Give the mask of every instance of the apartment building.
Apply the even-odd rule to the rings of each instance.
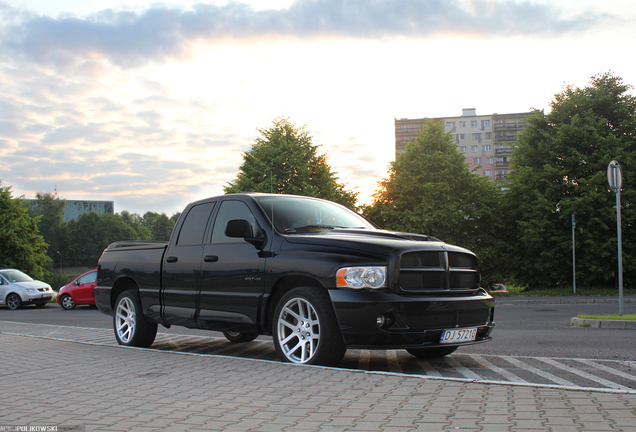
[[[512,151],[512,144],[520,130],[527,126],[527,118],[533,113],[529,112],[523,113],[477,115],[475,108],[462,109],[462,116],[414,119],[395,119],[395,140],[396,156],[404,151],[408,143],[415,140],[418,134],[425,125],[427,120],[443,121],[449,134],[453,135],[456,144],[461,152],[465,154],[466,162],[477,175],[488,177],[491,181],[500,181],[505,179],[510,171],[510,163]]]

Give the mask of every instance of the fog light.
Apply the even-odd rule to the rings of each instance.
[[[391,314],[384,314],[377,317],[376,320],[378,327],[383,328],[389,328],[394,324],[395,320],[394,316]]]

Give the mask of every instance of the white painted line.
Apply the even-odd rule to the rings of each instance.
[[[628,374],[606,366],[595,362],[595,361],[584,359],[577,359],[577,361],[593,367],[603,371],[611,374],[616,375],[629,380],[636,381],[636,376]]]
[[[574,383],[556,376],[548,372],[540,370],[521,361],[516,358],[509,356],[502,356],[502,358],[520,368],[533,373],[560,385],[572,387],[577,387]]]
[[[399,373],[403,373],[398,361],[397,354],[395,350],[386,350],[385,353],[389,368],[391,372]]]
[[[432,365],[427,361],[423,359],[418,358],[417,361],[418,365],[423,369],[427,376],[442,378],[442,374]]]
[[[506,378],[511,382],[520,383],[525,383],[527,382],[513,373],[507,370],[495,365],[491,363],[480,355],[470,355],[474,360],[486,368]]]
[[[552,359],[543,357],[537,357],[537,360],[539,360],[557,368],[582,377],[594,382],[596,382],[606,387],[621,390],[628,390],[630,389],[619,384],[596,376],[588,373],[569,366],[567,366]]]
[[[454,368],[458,372],[465,377],[472,380],[482,380],[482,377],[471,370],[465,367],[455,359],[451,357],[445,357],[444,360]]]

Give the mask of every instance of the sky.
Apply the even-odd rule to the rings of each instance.
[[[628,84],[636,85],[636,2],[629,0],[234,0],[163,2],[136,0],[0,0],[0,181],[17,195],[35,199],[36,193],[55,193],[68,200],[114,200],[116,212],[176,214],[189,202],[223,193],[223,186],[233,180],[258,134],[280,116],[307,128],[344,187],[359,193],[359,204],[368,203],[395,156],[394,118],[460,116],[463,108],[476,108],[478,115],[548,110],[551,99],[567,85],[586,87],[591,76],[611,70]]]

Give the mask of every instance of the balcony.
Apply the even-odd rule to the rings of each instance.
[[[517,130],[521,128],[523,128],[523,126],[519,125],[516,123],[496,123],[495,121],[494,129],[497,130],[505,129],[512,130]]]
[[[494,140],[494,142],[511,142],[516,141],[517,137],[516,135],[495,135]]]
[[[507,155],[512,153],[513,152],[513,148],[509,147],[505,148],[496,148],[495,150],[495,154],[498,155]]]

